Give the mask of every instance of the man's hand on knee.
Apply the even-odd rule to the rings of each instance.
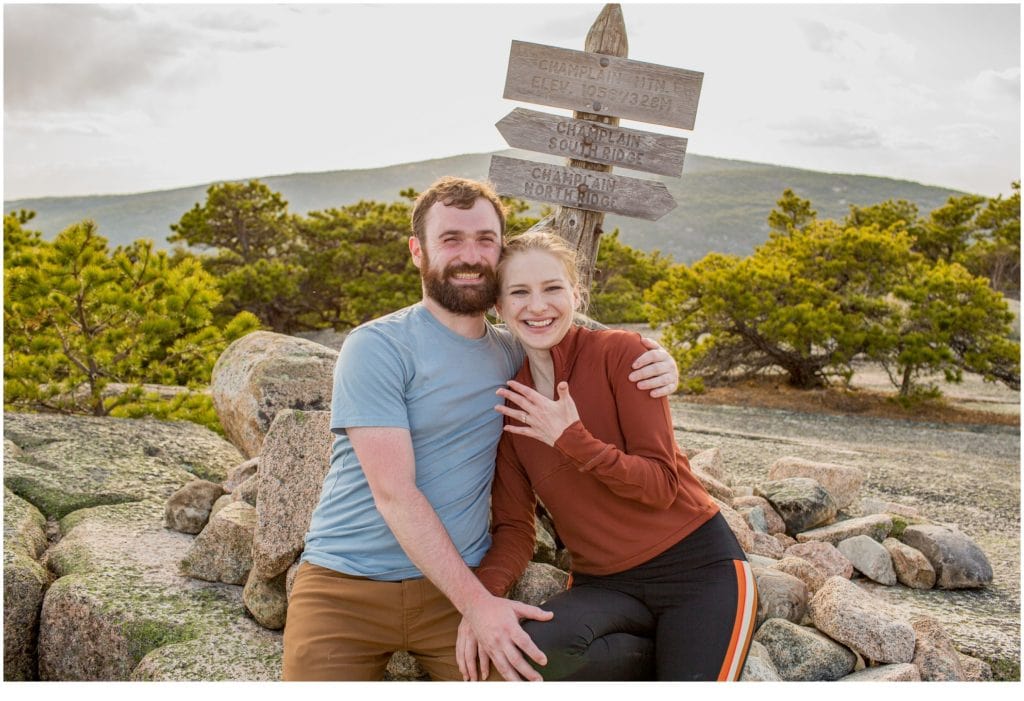
[[[533,642],[518,623],[522,619],[545,621],[552,619],[553,614],[537,607],[511,600],[491,596],[474,605],[464,616],[475,637],[481,656],[486,655],[505,680],[512,681],[541,681],[542,677],[525,658],[524,654],[540,666],[547,664],[546,656]],[[468,663],[468,648],[463,657]]]

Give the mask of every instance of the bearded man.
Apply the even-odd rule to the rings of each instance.
[[[423,298],[419,303],[360,326],[347,335],[335,368],[331,426],[335,435],[330,466],[310,526],[291,595],[284,637],[284,680],[380,680],[393,651],[409,651],[434,680],[462,680],[454,652],[460,620],[466,617],[498,673],[506,679],[541,679],[524,655],[543,665],[544,657],[518,623],[522,619],[548,620],[551,614],[538,608],[491,595],[472,574],[490,545],[489,496],[503,417],[494,410],[495,392],[517,373],[524,353],[507,331],[491,325],[484,316],[497,299],[496,268],[505,234],[505,211],[489,185],[446,176],[420,195],[413,210],[410,253],[422,276]],[[675,364],[665,351],[652,342],[653,349],[638,358],[631,380],[657,397],[674,391],[678,379]]]

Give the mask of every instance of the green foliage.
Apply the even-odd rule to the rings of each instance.
[[[1001,196],[989,200],[973,195],[949,198],[945,205],[933,211],[927,219],[920,217],[916,205],[904,200],[891,200],[867,207],[851,206],[846,222],[848,226],[878,225],[880,229],[896,228],[907,232],[914,241],[914,249],[931,262],[958,262],[974,275],[988,278],[993,289],[1012,297],[1020,298],[1020,183],[1015,181],[1012,185],[1015,194],[1005,200]]]
[[[975,243],[965,251],[962,262],[974,275],[982,275],[990,279],[993,289],[1019,299],[1020,288],[1021,235],[1020,228],[1021,206],[1020,181],[1012,183],[1013,195],[1005,200],[1002,196],[988,200],[985,207],[976,217]]]
[[[932,211],[928,220],[921,229],[915,243],[915,249],[931,262],[944,261],[948,263],[958,261],[967,249],[976,231],[975,218],[985,198],[975,195],[966,195],[961,197],[950,197],[945,205]]]
[[[172,624],[158,619],[136,618],[126,620],[121,623],[121,631],[126,641],[127,652],[133,665],[138,663],[151,651],[158,648],[188,641],[198,636],[194,626],[188,625]]]
[[[944,255],[961,256],[971,245],[963,231],[978,229],[970,222],[981,203],[972,197],[954,198],[928,221],[921,221],[911,203],[891,200],[871,207],[853,207],[844,224],[815,220],[810,204],[787,190],[772,217],[770,239],[746,259],[712,253],[692,266],[678,266],[646,296],[653,309],[652,322],[667,324],[663,339],[694,386],[782,368],[793,386],[813,388],[836,378],[849,379],[853,357],[862,356],[883,363],[904,402],[934,394],[935,389],[921,383],[924,376],[941,372],[950,382],[958,382],[965,370],[1019,390],[1019,345],[1008,340],[1012,316],[1000,294],[990,288],[988,280],[944,259]],[[990,229],[1013,232],[1012,206],[995,199]],[[925,250],[942,254],[932,258]]]
[[[270,258],[285,252],[292,238],[290,218],[287,211],[287,203],[281,196],[259,181],[253,180],[247,183],[223,183],[211,185],[208,189],[206,202],[195,206],[185,214],[177,224],[170,225],[174,234],[168,237],[169,242],[184,242],[193,247],[216,249],[236,255],[225,263],[230,267],[254,263],[260,259]]]
[[[924,224],[919,215],[917,205],[905,200],[890,200],[881,203],[864,207],[850,205],[850,212],[845,221],[846,226],[859,227],[874,225],[883,231],[892,228],[907,232],[913,240],[918,241],[923,235]]]
[[[943,204],[954,190],[894,179],[819,172],[708,157],[688,153],[685,178],[665,178],[665,182],[679,206],[657,221],[630,220],[628,234],[623,226],[622,241],[646,251],[657,249],[679,261],[694,262],[710,250],[746,256],[764,240],[765,218],[786,186],[815,203],[819,218],[840,220],[847,215],[848,203],[874,203],[890,198],[913,201],[924,214]],[[84,217],[84,211],[104,211],[99,225],[113,247],[144,236],[160,241],[168,234],[167,223],[178,220],[195,202],[204,200],[203,188],[88,198],[62,198],[17,202],[13,205],[38,209],[37,228],[51,235]],[[366,199],[389,203],[396,199],[396,183],[429,183],[441,172],[484,178],[488,171],[490,155],[473,154],[377,169],[277,176],[271,187],[285,194],[295,212],[327,209],[356,201],[345,193],[360,191]],[[300,211],[294,205],[300,201],[307,203]]]
[[[1014,681],[1019,682],[1021,679],[1021,672],[1019,659],[1002,659],[983,657],[978,657],[983,661],[987,663],[992,669],[994,681]]]
[[[960,265],[940,261],[933,265],[917,262],[905,279],[893,288],[894,303],[889,325],[893,332],[881,352],[875,354],[889,373],[893,383],[899,387],[901,397],[908,397],[914,392],[935,390],[914,381],[919,375],[942,373],[948,382],[961,382],[963,370],[978,374],[988,381],[1000,381],[1019,391],[1019,346],[1009,340],[1013,317],[1001,295],[990,288],[985,278],[972,275]]]
[[[775,233],[784,235],[793,230],[803,229],[816,219],[817,212],[811,209],[811,202],[796,195],[793,190],[787,188],[777,203],[776,208],[771,211],[768,216],[768,222],[770,230]]]
[[[553,210],[545,205],[540,212],[540,217],[532,217],[527,214],[531,206],[525,201],[512,198],[501,197],[506,210],[506,236],[511,237],[524,232],[535,225],[541,220],[551,215]]]
[[[39,236],[22,230],[19,219],[5,216],[5,245],[11,245],[5,260],[4,326],[5,330],[4,394],[6,407],[108,415],[138,399],[137,392],[108,392],[110,384],[140,385],[144,383],[191,385],[207,382],[214,362],[228,343],[259,326],[252,315],[239,315],[222,329],[212,324],[212,309],[221,300],[212,277],[191,257],[174,261],[164,252],[154,251],[151,241],[141,240],[111,252],[91,221],[84,221],[61,232],[52,243],[43,242]]]
[[[229,318],[240,313],[253,314],[264,326],[281,333],[291,333],[299,328],[296,318],[301,309],[299,289],[304,271],[298,266],[286,259],[261,259],[251,263],[231,267],[217,277],[217,285],[222,295],[222,302],[217,306],[218,318]],[[214,263],[210,264],[210,259],[204,259],[207,268],[215,268],[233,253],[218,255]]]
[[[672,265],[671,259],[663,257],[657,250],[649,254],[622,243],[617,230],[601,237],[590,294],[589,316],[606,324],[631,323],[642,323],[648,321],[648,310],[644,307],[643,294],[658,282],[666,278]]]
[[[307,328],[348,328],[416,302],[420,296],[420,274],[412,263],[408,248],[411,226],[409,205],[399,202],[390,204],[362,201],[352,205],[310,214],[297,220],[297,243],[293,260],[299,271],[295,322]]]
[[[890,512],[889,516],[892,522],[892,526],[888,537],[896,538],[900,538],[909,524],[906,518],[898,514],[891,514]]]
[[[198,203],[170,228],[176,233],[167,238],[171,243],[182,242],[199,249],[213,249],[214,253],[201,257],[203,267],[217,278],[221,299],[216,309],[218,319],[227,320],[242,312],[250,312],[264,325],[278,332],[290,332],[296,329],[293,320],[299,312],[299,288],[302,270],[292,261],[295,244],[295,219],[287,212],[287,201],[263,183],[254,180],[247,183],[222,183],[209,186],[205,203]],[[183,249],[175,250],[176,260],[189,257]]]
[[[887,287],[889,275],[910,260],[910,239],[879,232],[877,227],[844,228],[832,222],[810,222],[804,229],[790,228],[788,235],[776,233],[748,259],[711,254],[691,267],[677,266],[667,280],[656,284],[647,298],[654,308],[652,322],[668,324],[663,341],[676,357],[682,371],[708,382],[782,368],[793,386],[807,388],[825,384],[830,377],[848,378],[851,374],[850,362],[856,354],[871,350],[877,336],[872,331],[884,321],[886,307],[879,294]]]
[[[34,215],[25,211],[5,216],[5,395],[9,406],[130,416],[187,417],[219,431],[208,397],[192,391],[165,400],[144,390],[142,383],[203,385],[225,344],[262,324],[278,332],[351,327],[415,302],[420,296],[419,276],[407,251],[413,189],[392,204],[366,201],[298,216],[289,213],[283,197],[258,181],[211,185],[205,199],[183,215],[169,240],[211,251],[199,257],[181,247],[168,256],[143,240],[111,252],[89,221],[67,228],[51,245],[23,227]],[[955,197],[923,219],[912,201],[893,199],[866,207],[852,206],[843,223],[819,219],[810,202],[787,188],[769,216],[770,239],[745,259],[713,253],[691,266],[675,266],[657,251],[648,254],[621,243],[617,231],[602,237],[591,293],[591,315],[606,323],[666,323],[664,340],[687,374],[682,384],[699,392],[707,382],[782,368],[794,386],[809,387],[851,376],[851,360],[857,355],[881,361],[906,402],[934,392],[922,379],[937,372],[956,382],[964,370],[1019,387],[1019,346],[1007,340],[1008,311],[995,289],[1019,296],[1020,194],[1017,182],[1011,198]],[[505,199],[510,236],[536,224],[524,201]],[[128,390],[110,391],[111,383],[127,383]]]
[[[123,394],[120,403],[109,412],[111,416],[123,418],[152,418],[164,420],[186,420],[206,427],[221,435],[225,434],[217,415],[210,395],[202,392],[194,391],[186,391],[167,398],[155,392],[146,392],[142,386],[135,386]]]

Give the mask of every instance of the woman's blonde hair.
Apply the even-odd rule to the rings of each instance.
[[[540,251],[551,254],[561,262],[565,270],[567,278],[571,286],[577,293],[580,299],[580,306],[579,311],[586,313],[588,298],[586,291],[580,288],[580,277],[577,265],[578,258],[576,252],[570,248],[564,239],[552,231],[545,229],[538,229],[528,231],[507,241],[503,249],[497,268],[498,281],[500,287],[507,262],[516,254],[531,251]]]

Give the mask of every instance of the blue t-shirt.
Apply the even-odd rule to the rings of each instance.
[[[340,352],[334,374],[331,427],[335,434],[331,462],[306,538],[303,560],[340,572],[390,581],[424,576],[408,558],[376,508],[368,483],[345,430],[349,427],[398,427],[410,430],[416,463],[416,485],[430,502],[467,565],[477,566],[490,545],[489,505],[497,445],[502,429],[502,416],[492,408],[500,401],[494,392],[516,374],[524,355],[509,333],[487,324],[485,334],[479,339],[466,339],[447,328],[420,303],[360,326],[349,334]]]

